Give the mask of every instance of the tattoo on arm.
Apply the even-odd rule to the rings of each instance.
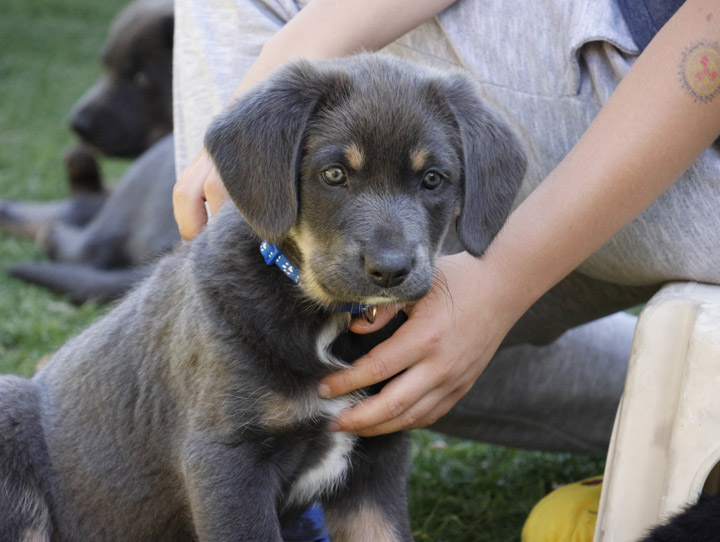
[[[697,42],[686,49],[682,56],[679,75],[684,88],[693,96],[696,102],[707,103],[711,102],[720,89],[720,46],[716,43]]]

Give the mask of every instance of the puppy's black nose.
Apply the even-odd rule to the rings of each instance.
[[[386,288],[392,287],[401,284],[410,272],[413,263],[410,255],[397,251],[387,251],[365,255],[365,271],[373,283],[379,286]]]

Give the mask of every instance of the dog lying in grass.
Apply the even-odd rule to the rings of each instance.
[[[76,104],[70,116],[70,125],[83,142],[67,154],[66,163],[71,197],[51,203],[0,201],[0,229],[14,235],[36,237],[46,254],[58,264],[25,264],[12,267],[11,275],[67,295],[76,303],[94,299],[103,301],[119,297],[148,272],[157,256],[170,250],[180,237],[173,218],[171,197],[175,176],[172,136],[172,91],[173,3],[167,0],[139,0],[128,5],[114,20],[102,53],[103,73],[97,82]],[[137,159],[110,192],[103,186],[96,158],[97,152],[107,156]]]
[[[434,260],[448,234],[474,255],[481,255],[508,215],[526,166],[522,151],[508,128],[487,110],[471,83],[461,73],[437,74],[386,57],[367,55],[336,61],[290,64],[256,87],[212,124],[205,141],[232,199],[197,238],[161,260],[152,275],[100,321],[62,347],[32,380],[7,376],[0,381],[0,527],[7,540],[122,541],[281,541],[280,531],[314,500],[322,501],[333,541],[412,541],[406,506],[406,436],[400,433],[370,438],[327,430],[329,419],[373,390],[328,400],[316,396],[317,380],[359,357],[383,337],[347,334],[351,316],[378,305],[410,302],[425,296],[434,280]]]

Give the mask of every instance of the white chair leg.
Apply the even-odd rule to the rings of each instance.
[[[677,283],[666,286],[648,303],[638,320],[624,392],[617,415],[609,449],[594,542],[634,542],[655,525],[697,499],[713,467],[720,462],[720,287],[693,283]]]

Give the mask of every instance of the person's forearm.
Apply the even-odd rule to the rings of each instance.
[[[234,95],[238,95],[267,76],[270,72],[284,62],[301,57],[313,59],[335,58],[363,51],[375,51],[385,46],[452,4],[456,0],[314,0],[303,9],[266,43],[258,59],[248,72]]]
[[[720,82],[720,74],[710,70],[705,100],[678,76],[686,69],[690,78],[697,77],[696,69],[683,60],[683,53],[699,43],[716,44],[720,39],[720,10],[715,2],[689,0],[649,45],[572,151],[548,177],[515,211],[479,265],[496,273],[509,290],[507,297],[517,305],[513,309],[519,314],[596,250],[665,191],[715,139],[720,131],[720,96],[712,97]],[[711,48],[710,58],[698,60],[720,70],[720,51],[713,53]]]

